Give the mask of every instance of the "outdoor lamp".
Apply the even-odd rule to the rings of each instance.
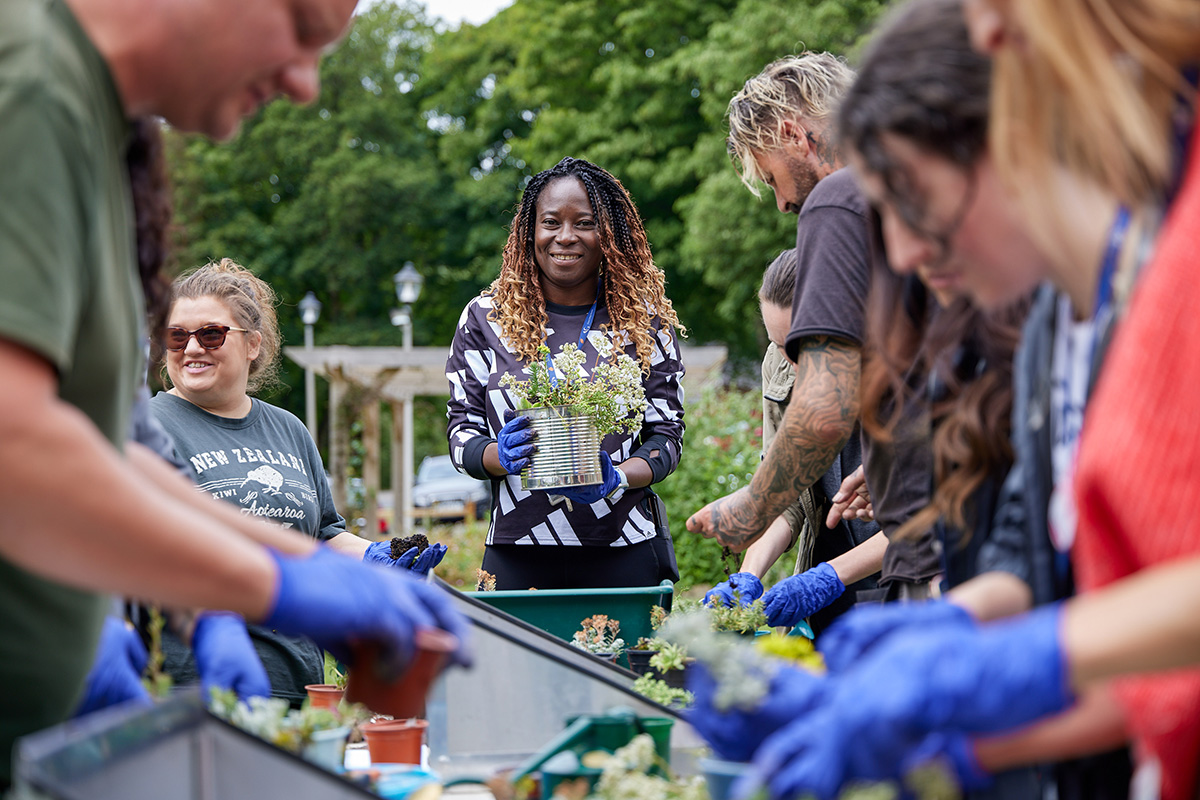
[[[312,291],[308,291],[298,305],[302,321],[304,325],[309,326],[314,325],[319,318],[322,307],[322,303],[320,302]]]
[[[408,261],[394,277],[396,292],[399,302],[403,304],[410,304],[415,303],[419,296],[423,285],[424,278],[416,269],[412,261]]]

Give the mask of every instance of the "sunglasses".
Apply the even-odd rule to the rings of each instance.
[[[214,350],[222,347],[226,340],[227,333],[231,331],[244,332],[250,332],[246,329],[220,325],[208,325],[192,331],[179,327],[171,327],[166,329],[162,345],[169,351],[180,351],[186,348],[191,337],[195,336],[199,345],[206,350]]]

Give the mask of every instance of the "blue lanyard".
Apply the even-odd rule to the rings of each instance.
[[[593,302],[585,318],[578,343],[581,350],[591,329],[597,308],[601,290],[602,282],[598,280],[596,299]],[[552,387],[556,387],[558,382],[550,354],[547,352],[546,361],[547,370]]]
[[[1096,358],[1098,347],[1111,318],[1112,311],[1113,287],[1117,265],[1131,219],[1129,208],[1122,204],[1119,208],[1110,229],[1097,286],[1095,303],[1092,316],[1092,343],[1089,362],[1093,371],[1097,369]],[[1089,380],[1089,384],[1094,380],[1094,376]]]
[[[1129,208],[1121,204],[1110,229],[1097,286],[1096,299],[1093,311],[1093,323],[1099,323],[1102,318],[1106,317],[1112,304],[1113,284],[1117,264],[1131,218]]]

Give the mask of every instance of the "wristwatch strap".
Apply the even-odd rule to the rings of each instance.
[[[606,499],[611,499],[615,496],[629,487],[629,481],[626,475],[622,469],[618,467],[614,467],[619,477],[619,484],[611,491],[606,495]]]

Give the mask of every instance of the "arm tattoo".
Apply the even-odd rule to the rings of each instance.
[[[860,347],[829,337],[810,337],[802,344],[796,366],[796,377],[791,400],[770,449],[756,471],[750,486],[719,501],[712,508],[712,522],[722,544],[741,548],[754,540],[767,524],[794,502],[801,492],[816,483],[828,470],[852,433],[859,412]]]

